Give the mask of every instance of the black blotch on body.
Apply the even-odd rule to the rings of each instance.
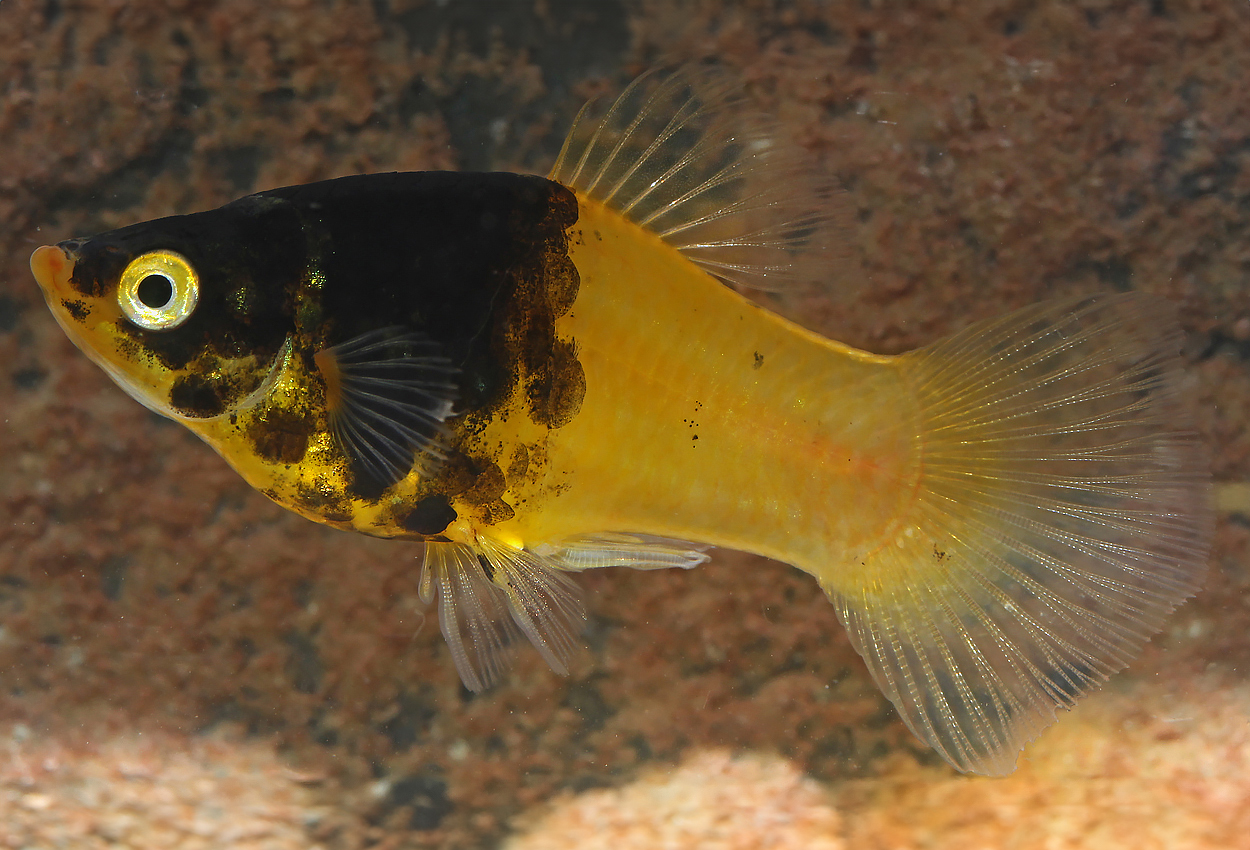
[[[556,429],[570,423],[578,413],[586,391],[586,381],[583,368],[577,358],[574,346],[570,343],[556,341],[547,359],[528,382],[527,391],[530,416],[537,423]]]
[[[556,429],[571,422],[579,410],[585,393],[585,376],[572,341],[557,339],[554,322],[572,307],[580,287],[580,278],[574,265],[567,255],[567,238],[563,231],[577,219],[575,208],[560,232],[546,234],[546,240],[517,269],[519,284],[508,311],[503,349],[514,357],[520,368],[520,377],[526,396],[528,414],[535,423]]]
[[[232,364],[221,363],[209,355],[191,364],[185,374],[176,379],[170,391],[170,403],[179,413],[192,418],[207,418],[220,415],[237,404],[256,389],[268,374],[269,363],[257,368],[232,368]],[[134,358],[143,346],[137,341],[122,341],[116,347]]]
[[[386,326],[424,333],[459,368],[458,409],[467,420],[487,420],[507,402],[517,385],[523,361],[532,362],[551,350],[554,320],[576,294],[576,271],[568,260],[566,229],[576,221],[576,200],[568,190],[542,178],[506,173],[425,172],[355,176],[263,193],[298,210],[308,234],[312,263],[321,271],[320,312],[327,319],[320,348],[336,345]]]
[[[502,497],[508,486],[508,482],[498,464],[486,457],[474,457],[459,451],[451,451],[426,482],[426,494],[438,494],[469,506],[472,518],[484,524],[499,523],[515,516],[515,511]]]
[[[434,493],[420,500],[414,509],[401,520],[402,525],[409,531],[422,535],[429,536],[440,534],[453,522],[457,519],[457,513],[451,506],[446,496],[441,493]]]
[[[90,312],[89,308],[86,303],[80,300],[65,299],[62,303],[68,315],[76,321],[81,322],[85,321]]]
[[[488,463],[480,472],[471,486],[457,496],[477,508],[477,518],[486,524],[495,524],[512,518],[515,514],[514,509],[501,498],[507,487],[506,479],[501,469],[495,463]]]
[[[254,420],[246,433],[258,456],[275,463],[294,464],[302,460],[307,450],[307,446],[314,429],[314,424],[310,417],[297,412],[281,408],[272,408],[265,411]]]
[[[758,352],[753,352],[753,364],[752,368],[756,370],[760,369],[762,367],[764,360],[764,356]]]
[[[356,457],[350,457],[349,462],[351,473],[349,486],[351,495],[366,501],[376,501],[380,499],[387,489],[395,483],[394,479],[388,474],[384,476],[375,473],[373,469]]]
[[[118,352],[127,357],[133,359],[137,359],[141,352],[141,346],[133,339],[119,338],[116,342]]]
[[[567,313],[575,301],[580,287],[580,276],[572,260],[563,251],[567,249],[565,244],[547,246],[560,249],[547,254],[544,272],[545,297],[554,316],[559,317]],[[576,221],[576,210],[572,218],[565,227],[570,225]]]
[[[208,377],[198,373],[192,373],[179,377],[174,383],[170,392],[170,404],[178,412],[193,418],[208,418],[221,414],[225,408],[225,404],[218,392],[217,384]]]
[[[312,513],[322,518],[329,524],[350,528],[353,514],[349,500],[340,494],[321,488],[300,483],[296,487],[296,492],[293,500],[295,505],[305,512]]]

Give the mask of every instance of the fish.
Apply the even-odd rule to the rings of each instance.
[[[135,400],[193,431],[263,495],[312,521],[376,537],[424,541],[419,594],[436,608],[452,661],[466,687],[477,692],[499,681],[515,648],[528,640],[555,672],[566,673],[588,614],[571,577],[597,567],[696,568],[716,546],[757,554],[806,571],[821,585],[870,673],[911,731],[957,770],[997,776],[1013,771],[1021,749],[1075,702],[1128,664],[1177,606],[1201,587],[1213,526],[1208,461],[1184,395],[1183,336],[1173,304],[1145,292],[1098,292],[1040,301],[904,354],[878,355],[827,339],[764,308],[750,293],[848,281],[846,193],[724,70],[688,67],[645,73],[611,103],[592,103],[578,115],[550,174],[419,172],[356,175],[259,192],[212,210],[168,217],[36,249],[29,264],[52,313],[71,340]]]

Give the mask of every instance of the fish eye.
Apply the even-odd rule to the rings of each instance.
[[[158,331],[173,329],[185,322],[195,310],[199,295],[198,277],[189,261],[181,255],[168,250],[155,250],[139,256],[128,265],[122,275],[118,292],[118,302],[123,312],[132,323],[147,330]]]

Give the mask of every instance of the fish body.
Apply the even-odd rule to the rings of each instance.
[[[1021,745],[1095,683],[1124,665],[1173,607],[1194,591],[1212,533],[1203,456],[1177,395],[1179,334],[1167,305],[1143,295],[1097,296],[1040,304],[900,357],[869,354],[824,338],[774,315],[727,286],[809,275],[805,263],[825,264],[837,228],[826,181],[775,139],[772,124],[735,110],[742,102],[720,78],[689,70],[631,87],[602,119],[580,118],[551,176],[439,173],[364,175],[262,192],[209,212],[166,218],[36,251],[31,265],[54,314],[72,339],[138,400],[194,430],[262,493],[310,519],[375,536],[427,541],[421,592],[439,600],[440,623],[465,684],[477,690],[496,678],[519,630],[561,671],[583,614],[566,574],[598,566],[695,567],[709,545],[752,551],[802,568],[821,582],[876,679],[911,728],[961,770],[1009,771]]]

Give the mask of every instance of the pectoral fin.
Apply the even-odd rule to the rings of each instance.
[[[319,351],[314,358],[324,380],[332,430],[339,446],[355,465],[388,487],[405,476],[418,462],[442,459],[438,442],[446,419],[450,416],[456,396],[455,367],[440,351],[438,344],[425,335],[400,328],[386,328],[361,335],[339,345]]]

